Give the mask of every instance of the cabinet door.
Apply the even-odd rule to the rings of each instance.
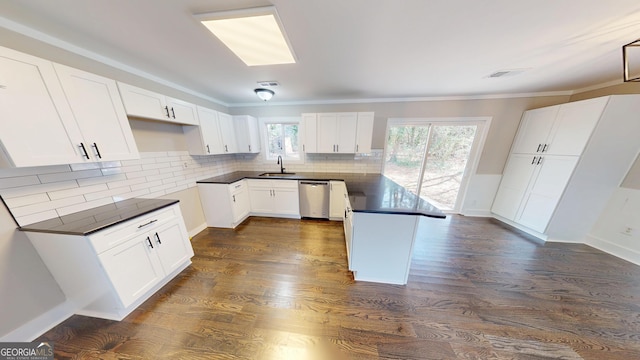
[[[529,110],[524,113],[512,151],[514,153],[522,153],[531,154],[540,153],[547,142],[557,114],[561,106],[553,106],[539,109]]]
[[[283,215],[300,215],[299,202],[299,193],[297,188],[279,188],[277,187],[273,189],[273,213]]]
[[[577,156],[581,154],[606,106],[608,98],[606,97],[565,104],[561,105],[557,115],[557,119],[551,132],[548,149],[544,152],[550,155],[572,155]]]
[[[197,109],[196,105],[192,104],[188,102],[173,98],[167,96],[166,100],[169,111],[170,116],[169,120],[178,123],[188,125],[198,125]]]
[[[237,147],[239,153],[260,153],[260,137],[259,133],[258,122],[256,118],[244,115],[242,116],[233,116],[233,121],[235,128]]]
[[[224,153],[237,153],[237,147],[235,131],[232,116],[227,114],[218,112],[218,118],[221,135],[221,137],[223,144]]]
[[[176,219],[155,229],[151,233],[153,243],[163,269],[166,274],[169,274],[178,268],[194,255],[186,229],[181,219]]]
[[[356,144],[357,122],[357,113],[339,113],[337,116],[337,127],[338,131],[336,135],[337,139],[337,143],[336,152],[341,153],[355,153]]]
[[[303,139],[302,137],[303,152],[308,153],[317,153],[317,114],[313,113],[308,114],[302,114],[302,125]]]
[[[248,215],[251,209],[251,206],[249,198],[249,193],[245,185],[236,183],[229,186],[231,190],[231,203],[234,223],[239,221]]]
[[[125,308],[132,304],[141,296],[152,288],[164,278],[164,272],[160,260],[157,255],[155,246],[149,234],[141,235],[137,234],[129,240],[122,244],[104,252],[98,256],[104,269],[120,300]]]
[[[251,211],[257,213],[274,213],[273,204],[273,189],[269,188],[261,187],[249,187],[249,195],[251,207]]]
[[[200,126],[199,124],[204,147],[204,154],[224,154],[224,147],[220,130],[217,111],[201,107],[197,108]]]
[[[371,148],[373,131],[374,117],[374,112],[367,112],[365,113],[358,113],[357,118],[356,145],[355,153],[371,153]]]
[[[138,117],[152,119],[168,121],[170,119],[170,115],[165,96],[161,94],[119,82],[117,84],[120,91],[121,98],[125,107],[127,115],[134,117]]]
[[[346,188],[344,182],[338,181],[330,181],[330,219],[340,219],[344,217],[345,203],[345,196]]]
[[[58,64],[54,64],[55,69],[84,140],[84,144],[92,161],[107,161],[133,159],[139,157],[137,147],[115,81],[93,74]]]
[[[51,62],[5,48],[0,47],[0,106],[2,113],[0,124],[0,141],[10,166],[33,166],[76,163],[83,161],[79,148],[81,137]]]
[[[539,232],[544,232],[553,214],[557,204],[560,199],[578,161],[578,157],[574,156],[544,156],[540,164],[536,166],[536,170],[532,178],[531,185],[525,195],[519,215],[516,219],[517,222]]]
[[[349,270],[352,270],[352,248],[353,226],[353,215],[347,194],[345,192],[345,206],[343,214],[344,219],[343,225],[345,237],[345,241],[347,254],[348,266]]]
[[[536,168],[534,157],[538,160],[539,156],[524,154],[512,154],[510,157],[503,173],[502,179],[491,210],[495,214],[499,215],[511,220],[514,220],[526,191],[534,171]]]
[[[321,113],[317,115],[317,153],[332,153],[336,152],[337,138],[336,139],[337,131],[337,114],[329,113]]]

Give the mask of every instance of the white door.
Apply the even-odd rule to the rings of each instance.
[[[273,191],[271,188],[261,187],[249,187],[249,195],[251,207],[251,211],[257,213],[273,213]]]
[[[317,153],[332,153],[336,152],[337,138],[336,139],[337,131],[337,115],[330,113],[321,113],[317,115]]]
[[[52,63],[42,59],[0,47],[0,108],[2,112],[2,119],[0,123],[0,142],[3,149],[7,154],[13,166],[32,166],[77,163],[83,161],[79,146],[81,141],[81,136],[54,70]]]
[[[540,164],[536,166],[537,170],[533,176],[530,188],[525,195],[519,216],[516,219],[517,222],[539,232],[544,232],[550,220],[578,161],[578,156],[544,156]]]
[[[570,103],[561,105],[557,117],[557,119],[552,130],[548,148],[545,153],[552,155],[572,155],[577,156],[581,154],[593,131],[608,101],[609,97],[605,97]]]
[[[128,241],[122,244],[104,252],[99,255],[99,259],[123,305],[126,308],[134,302],[141,296],[152,288],[164,278],[164,272],[161,264],[156,252],[157,248],[149,234],[141,235],[137,234]]]
[[[218,118],[221,135],[221,138],[223,143],[224,153],[237,153],[237,145],[234,125],[232,116],[224,113],[218,112]]]
[[[337,136],[336,152],[343,153],[355,153],[357,125],[357,113],[339,113],[337,116]]]
[[[137,148],[121,98],[115,81],[100,76],[62,65],[54,64],[55,68],[77,123],[84,139],[84,144],[91,161],[108,161],[134,159],[139,157]]]
[[[170,113],[167,105],[165,96],[151,91],[126,84],[118,82],[117,84],[127,113],[129,116],[153,119],[162,120],[166,121],[170,119]]]
[[[233,221],[236,222],[245,217],[250,212],[251,208],[249,197],[249,192],[245,187],[239,190],[232,193],[231,198],[231,202],[233,217]]]
[[[166,274],[170,274],[183,264],[194,255],[192,248],[190,244],[188,235],[182,221],[172,221],[165,225],[157,228],[151,234],[159,259]]]
[[[177,99],[168,97],[166,98],[168,109],[169,107],[170,120],[181,124],[190,125],[198,125],[197,109],[196,105]]]
[[[544,145],[546,144],[560,106],[553,106],[545,108],[526,111],[523,115],[518,133],[512,151],[514,153],[525,153],[529,154],[540,153],[544,149]]]
[[[497,193],[495,197],[491,211],[496,214],[514,221],[528,187],[532,176],[536,168],[535,162],[539,160],[539,156],[526,154],[511,154],[503,172],[503,176]]]
[[[273,212],[277,214],[284,215],[300,215],[299,204],[299,192],[297,187],[295,188],[273,188]]]
[[[216,111],[202,107],[198,107],[197,109],[202,136],[205,154],[224,154],[224,147],[222,142],[220,128],[218,122],[218,116]]]

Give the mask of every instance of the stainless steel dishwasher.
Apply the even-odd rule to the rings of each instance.
[[[299,181],[299,190],[300,212],[302,218],[319,218],[328,219],[329,217],[330,196],[329,181]]]

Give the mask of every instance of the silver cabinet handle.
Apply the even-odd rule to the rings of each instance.
[[[138,226],[138,228],[141,228],[149,225],[153,223],[158,221],[159,220],[156,219],[152,220],[144,224]]]

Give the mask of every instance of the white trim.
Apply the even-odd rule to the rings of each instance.
[[[496,214],[492,213],[492,217],[500,221],[517,229],[535,237],[545,242],[549,239],[547,235],[530,229],[512,221]]]
[[[103,55],[85,49],[58,38],[23,25],[8,19],[0,15],[0,26],[6,29],[59,48],[115,68],[172,88],[224,106],[229,108],[229,104],[220,100],[192,90],[134,67],[120,62]]]
[[[460,215],[471,217],[493,217],[493,215],[489,210],[483,209],[462,209],[460,213]]]
[[[188,231],[188,236],[189,234],[190,239],[198,234],[207,228],[207,226],[206,222],[205,222]]]
[[[612,86],[619,85],[624,83],[625,82],[619,79],[617,80],[609,81],[607,82],[594,85],[583,88],[577,89],[572,91],[572,95],[574,95],[582,93],[600,89]]]
[[[43,313],[1,337],[0,338],[0,342],[28,342],[32,341],[54,327],[58,325],[73,315],[75,310],[72,302],[66,300],[51,309]]]
[[[640,265],[640,252],[616,244],[604,239],[588,234],[586,238],[584,243],[590,246],[607,253],[630,262],[637,265]]]
[[[451,101],[477,100],[498,99],[537,97],[564,96],[570,96],[575,93],[572,91],[555,91],[551,92],[539,92],[525,93],[503,94],[471,95],[452,96],[414,97],[392,98],[375,98],[353,99],[337,99],[315,100],[289,101],[278,102],[270,101],[266,104],[264,102],[236,103],[228,104],[228,108],[241,107],[281,106],[300,105],[321,105],[344,104],[371,103],[386,103],[409,102]]]

